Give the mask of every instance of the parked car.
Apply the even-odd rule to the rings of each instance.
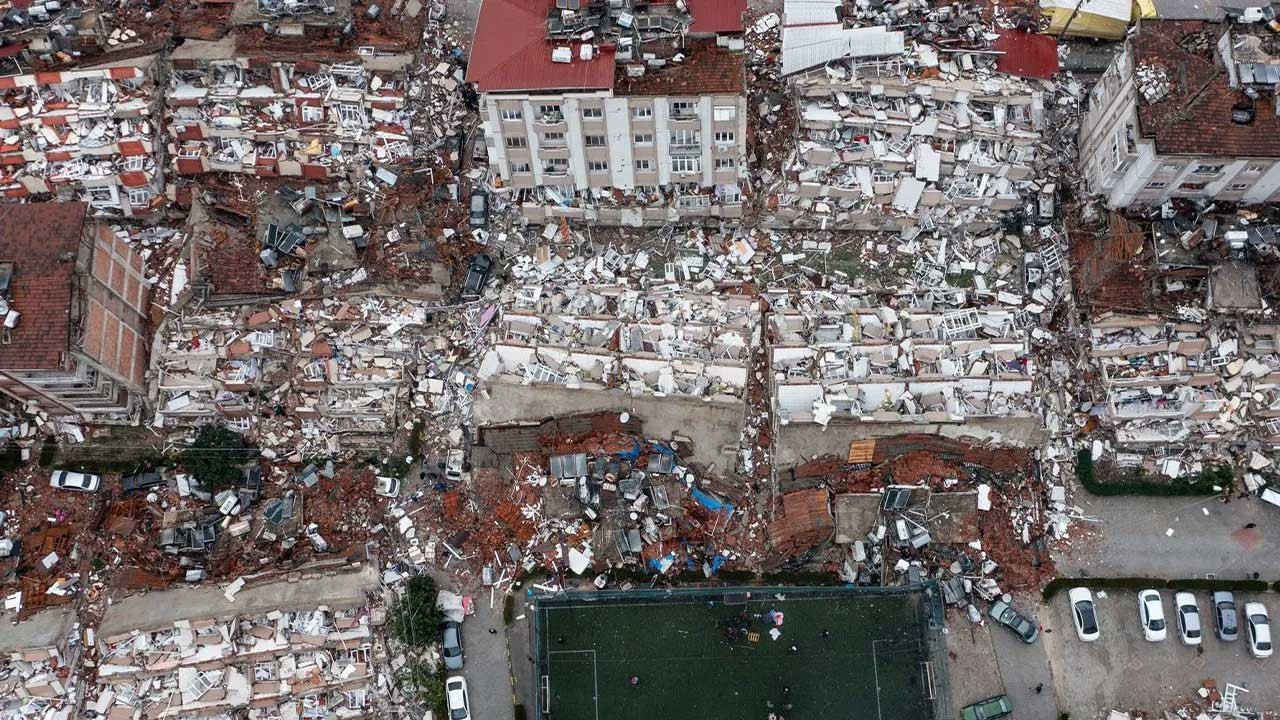
[[[450,720],[470,720],[469,700],[466,681],[462,676],[451,676],[446,679],[446,694],[447,706]]]
[[[1009,716],[1012,712],[1012,707],[1006,695],[999,695],[981,701],[963,708],[961,712],[961,720],[989,720]]]
[[[1237,612],[1233,596],[1231,592],[1218,591],[1212,594],[1212,603],[1214,614],[1215,631],[1220,640],[1228,642],[1236,640],[1238,636]]]
[[[1161,597],[1159,592],[1153,589],[1149,589],[1138,592],[1140,619],[1143,628],[1144,636],[1147,641],[1158,642],[1166,639],[1167,632]]]
[[[1085,642],[1091,642],[1099,639],[1100,633],[1094,600],[1089,588],[1077,587],[1069,590],[1068,596],[1072,609],[1074,621],[1079,639]]]
[[[1254,602],[1244,604],[1244,615],[1246,632],[1250,653],[1256,658],[1265,658],[1271,656],[1273,650],[1268,611],[1262,603]]]
[[[488,221],[488,205],[487,200],[488,196],[482,192],[473,192],[470,198],[470,210],[469,225],[473,228],[482,228],[486,226]]]
[[[96,492],[101,487],[101,479],[98,475],[56,470],[51,475],[50,485],[54,488],[87,492]]]
[[[380,496],[392,498],[398,496],[400,489],[400,481],[398,478],[386,476],[377,476],[375,479],[375,493]]]
[[[1194,595],[1189,592],[1177,592],[1174,597],[1179,637],[1183,644],[1191,646],[1200,645],[1202,640],[1202,628],[1199,611]]]
[[[445,667],[450,670],[458,670],[462,669],[464,662],[461,628],[460,623],[453,621],[446,621],[441,624],[442,632],[442,651]]]
[[[1017,635],[1026,643],[1034,643],[1039,633],[1037,626],[1015,610],[1012,606],[1002,600],[998,600],[990,605],[989,616],[997,622],[1013,631]]]
[[[468,272],[465,278],[463,296],[476,296],[480,294],[487,283],[493,267],[493,260],[487,253],[478,253],[470,259]]]
[[[164,484],[163,474],[158,471],[138,471],[122,476],[121,480],[123,493],[128,494],[144,490]]]

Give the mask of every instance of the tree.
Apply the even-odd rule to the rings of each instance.
[[[421,647],[436,643],[439,639],[439,628],[442,618],[441,612],[436,604],[437,589],[433,579],[426,575],[418,575],[409,578],[393,617],[393,628],[397,636],[409,646]]]
[[[202,428],[191,447],[182,453],[181,460],[187,471],[207,490],[215,493],[234,486],[241,476],[243,466],[257,457],[257,449],[247,443],[242,436],[225,427],[209,425]]]

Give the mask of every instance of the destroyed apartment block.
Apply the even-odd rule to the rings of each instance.
[[[346,176],[345,166],[358,162],[397,163],[412,155],[410,112],[406,108],[406,72],[412,61],[412,54],[353,53],[347,61],[280,60],[273,57],[247,57],[237,53],[233,36],[216,42],[188,41],[173,51],[171,76],[167,96],[167,124],[175,170],[180,176],[222,171],[269,177],[300,177],[316,180]]]
[[[1026,199],[1039,192],[1037,152],[1045,125],[1046,91],[1042,85],[996,72],[984,47],[955,47],[942,52],[933,44],[905,43],[902,31],[889,31],[880,26],[850,27],[841,18],[841,1],[820,2],[787,1],[782,36],[782,64],[790,93],[794,96],[797,125],[796,148],[783,164],[784,175],[763,188],[777,202],[775,225],[832,229],[882,229],[956,227],[977,230],[997,226],[1002,212],[1021,208]],[[955,5],[935,11],[950,18]]]
[[[759,308],[757,301],[744,296],[719,296],[600,287],[580,291],[561,307],[541,295],[539,286],[526,286],[521,294],[527,304],[506,309],[491,331],[492,343],[477,372],[479,379],[522,384],[547,384],[585,390],[619,390],[632,395],[681,396],[740,400],[747,382],[749,348],[758,334]]]
[[[61,201],[81,200],[89,203],[95,215],[143,218],[155,212],[163,198],[164,176],[156,161],[158,119],[151,116],[160,99],[154,84],[155,56],[88,68],[0,77],[0,127],[5,135],[0,144],[0,188],[7,199],[52,195]]]
[[[899,422],[962,423],[975,418],[1038,418],[1033,393],[1036,365],[1013,310],[1001,307],[931,308],[919,298],[900,296],[896,308],[880,302],[876,296],[811,292],[770,296],[772,344],[769,349],[775,407],[781,423],[815,423],[825,427],[834,417],[863,422]]]
[[[114,54],[130,53],[137,56],[150,40],[132,29],[115,26],[115,14],[101,11],[96,4],[70,0],[44,0],[40,2],[15,4],[8,8],[0,19],[0,35],[5,40],[0,52],[0,74],[9,75],[44,71],[102,62]]]
[[[1102,196],[1111,208],[1154,206],[1176,198],[1258,203],[1280,201],[1280,95],[1275,89],[1280,81],[1280,45],[1265,23],[1212,23],[1200,21],[1143,20],[1090,92],[1079,132],[1080,165],[1088,191]]]
[[[560,218],[635,226],[741,217],[747,134],[742,0],[692,0],[671,4],[619,2],[570,3],[563,0],[484,0],[480,13],[466,77],[480,92],[480,109],[489,163],[501,180],[500,192],[509,195],[526,219],[536,222]]]
[[[6,206],[4,222],[0,227],[0,302],[4,309],[0,338],[0,392],[23,404],[30,411],[39,411],[53,417],[105,423],[138,421],[146,401],[144,378],[147,364],[147,315],[150,293],[143,273],[145,264],[126,231],[86,217],[86,204],[53,202]]]
[[[26,621],[22,630],[13,632],[13,638],[0,644],[0,718],[7,720],[71,720],[74,716],[74,705],[80,679],[77,673],[81,651],[78,631],[72,627],[74,616],[66,609],[50,609],[35,615]]]
[[[321,608],[299,611],[274,610],[222,618],[197,618],[100,635],[97,645],[99,655],[96,692],[85,705],[105,720],[156,720],[164,718],[225,717],[246,713],[249,718],[337,718],[348,720],[373,716],[376,679],[373,665],[380,660],[371,625],[372,616],[368,607]]]
[[[190,310],[162,330],[156,366],[156,426],[184,426],[223,421],[270,450],[283,448],[286,456],[337,452],[344,444],[378,440],[397,429],[397,418],[411,397],[407,369],[417,367],[425,348],[422,332],[428,317],[423,301],[380,296],[348,301],[334,299],[294,300],[229,309]]]

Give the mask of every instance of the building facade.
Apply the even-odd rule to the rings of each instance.
[[[1088,109],[1080,128],[1080,161],[1088,191],[1103,196],[1110,208],[1157,205],[1174,198],[1210,199],[1253,204],[1280,200],[1280,112],[1274,87],[1280,79],[1280,59],[1264,53],[1261,39],[1246,25],[1229,25],[1196,21],[1143,21],[1090,93]]]
[[[747,125],[740,2],[707,10],[710,17],[699,21],[700,4],[653,6],[647,9],[605,6],[583,9],[590,21],[571,34],[557,28],[564,11],[542,0],[486,0],[481,12],[468,78],[481,93],[481,112],[490,164],[514,193],[525,216],[535,220],[568,217],[627,225],[658,224],[684,218],[741,216]],[[612,42],[596,44],[582,39],[603,34]],[[509,37],[513,27],[527,36],[514,41]]]

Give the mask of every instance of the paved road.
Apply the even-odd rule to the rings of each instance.
[[[514,714],[510,667],[508,662],[506,631],[502,621],[502,597],[497,596],[494,610],[489,609],[487,592],[475,596],[476,610],[474,614],[466,618],[463,624],[463,636],[465,652],[464,673],[471,696],[472,714],[473,720],[512,720]],[[497,633],[490,633],[491,627]]]
[[[1049,720],[1058,716],[1054,680],[1046,650],[1044,632],[1036,643],[1028,645],[1005,628],[991,622],[991,639],[1000,673],[1006,692],[1014,709],[1013,720]],[[1039,694],[1035,690],[1037,685],[1042,685],[1042,690]],[[1026,613],[1027,609],[1019,604],[1019,608]]]
[[[1061,575],[1191,577],[1212,573],[1225,578],[1241,578],[1254,571],[1271,580],[1280,579],[1280,509],[1254,498],[1234,499],[1227,504],[1211,499],[1143,497],[1098,497],[1079,490],[1073,500],[1088,515],[1098,517],[1101,523],[1089,526],[1094,537],[1073,528],[1073,551],[1055,559]],[[1252,522],[1256,528],[1243,527]]]

